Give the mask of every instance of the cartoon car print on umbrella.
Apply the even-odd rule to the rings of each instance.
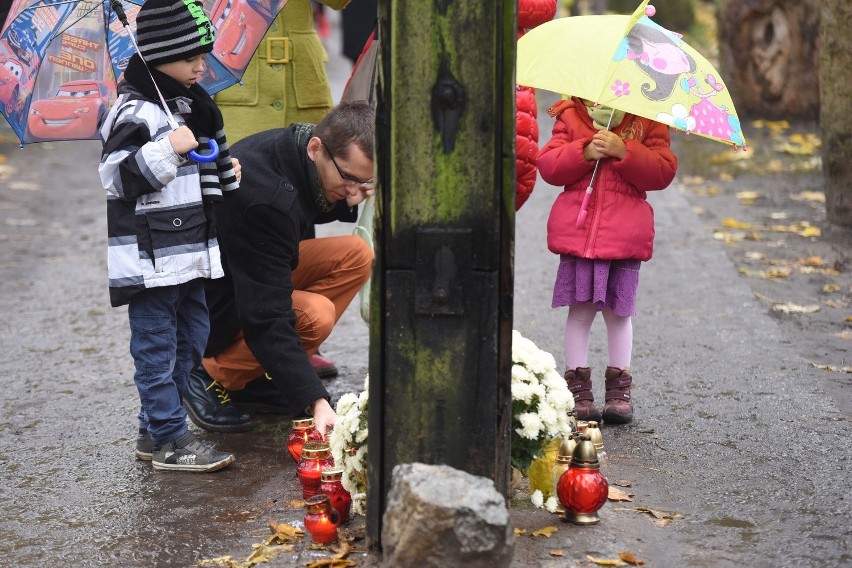
[[[27,80],[22,64],[15,59],[5,58],[0,58],[0,102],[3,106],[7,116],[11,116],[22,110],[23,106],[23,102],[20,97],[21,87]]]
[[[98,124],[102,115],[106,112],[109,105],[109,89],[103,82],[88,80],[77,80],[64,83],[58,90],[54,97],[35,101],[31,104],[27,125],[30,134],[35,138],[56,140],[98,138]]]
[[[254,46],[258,46],[275,16],[284,4],[279,0],[228,0],[217,5],[211,13],[211,20],[217,31],[216,39],[214,43],[214,53],[223,64],[233,69],[244,69],[254,53]]]

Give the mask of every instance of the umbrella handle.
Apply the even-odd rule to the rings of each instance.
[[[208,143],[210,147],[210,152],[206,154],[200,154],[192,150],[188,152],[188,156],[197,162],[205,162],[205,163],[214,161],[219,155],[219,147],[214,139],[210,139]]]
[[[588,205],[592,191],[592,186],[590,185],[587,189],[584,195],[578,215],[576,223],[576,228],[581,228],[584,223],[588,213]]]

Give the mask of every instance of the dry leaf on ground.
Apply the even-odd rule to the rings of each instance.
[[[549,538],[551,535],[559,530],[556,526],[547,526],[533,532],[531,536],[543,536]]]
[[[563,557],[564,555],[564,551],[556,549],[557,550],[552,550],[548,551],[551,556],[558,557]]]
[[[781,303],[773,305],[771,309],[775,312],[787,314],[805,314],[814,313],[820,310],[820,306],[815,304],[811,305],[800,305],[787,302],[789,303]]]
[[[634,494],[631,494],[621,490],[614,486],[610,485],[608,489],[608,499],[611,501],[633,501]]]
[[[594,556],[587,555],[586,557],[588,561],[601,566],[624,566],[628,564],[619,558],[610,559],[593,557]]]
[[[636,556],[631,553],[627,551],[623,551],[618,553],[619,558],[631,565],[637,566],[642,565],[646,562],[645,561],[637,558]]]
[[[358,565],[355,561],[347,559],[327,558],[323,558],[307,564],[307,568],[346,568]]]

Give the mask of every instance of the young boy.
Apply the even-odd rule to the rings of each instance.
[[[203,55],[213,50],[213,29],[198,0],[148,0],[137,15],[137,40],[141,56],[133,55],[118,86],[118,97],[100,130],[104,146],[99,172],[107,197],[109,296],[114,307],[127,304],[131,331],[130,348],[136,367],[134,378],[141,402],[136,458],[151,461],[154,469],[199,472],[215,471],[234,463],[234,454],[214,450],[210,445],[198,441],[188,429],[181,401],[190,371],[199,364],[210,331],[203,279],[223,277],[212,204],[239,187],[240,163],[230,158],[220,113],[210,97],[197,83],[204,72]],[[189,161],[182,155],[213,138],[221,150],[215,162],[201,164]],[[159,88],[180,127],[172,131],[156,88]]]

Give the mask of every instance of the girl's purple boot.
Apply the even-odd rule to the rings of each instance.
[[[605,423],[612,424],[625,424],[631,422],[633,417],[633,408],[631,402],[631,394],[632,376],[625,370],[613,367],[607,367],[605,374],[605,404],[602,416]]]
[[[566,370],[564,377],[567,383],[569,389],[572,393],[574,398],[576,417],[579,420],[592,421],[601,421],[601,413],[594,404],[594,398],[591,390],[592,386],[591,379],[591,369],[587,367],[577,367],[579,368]]]

